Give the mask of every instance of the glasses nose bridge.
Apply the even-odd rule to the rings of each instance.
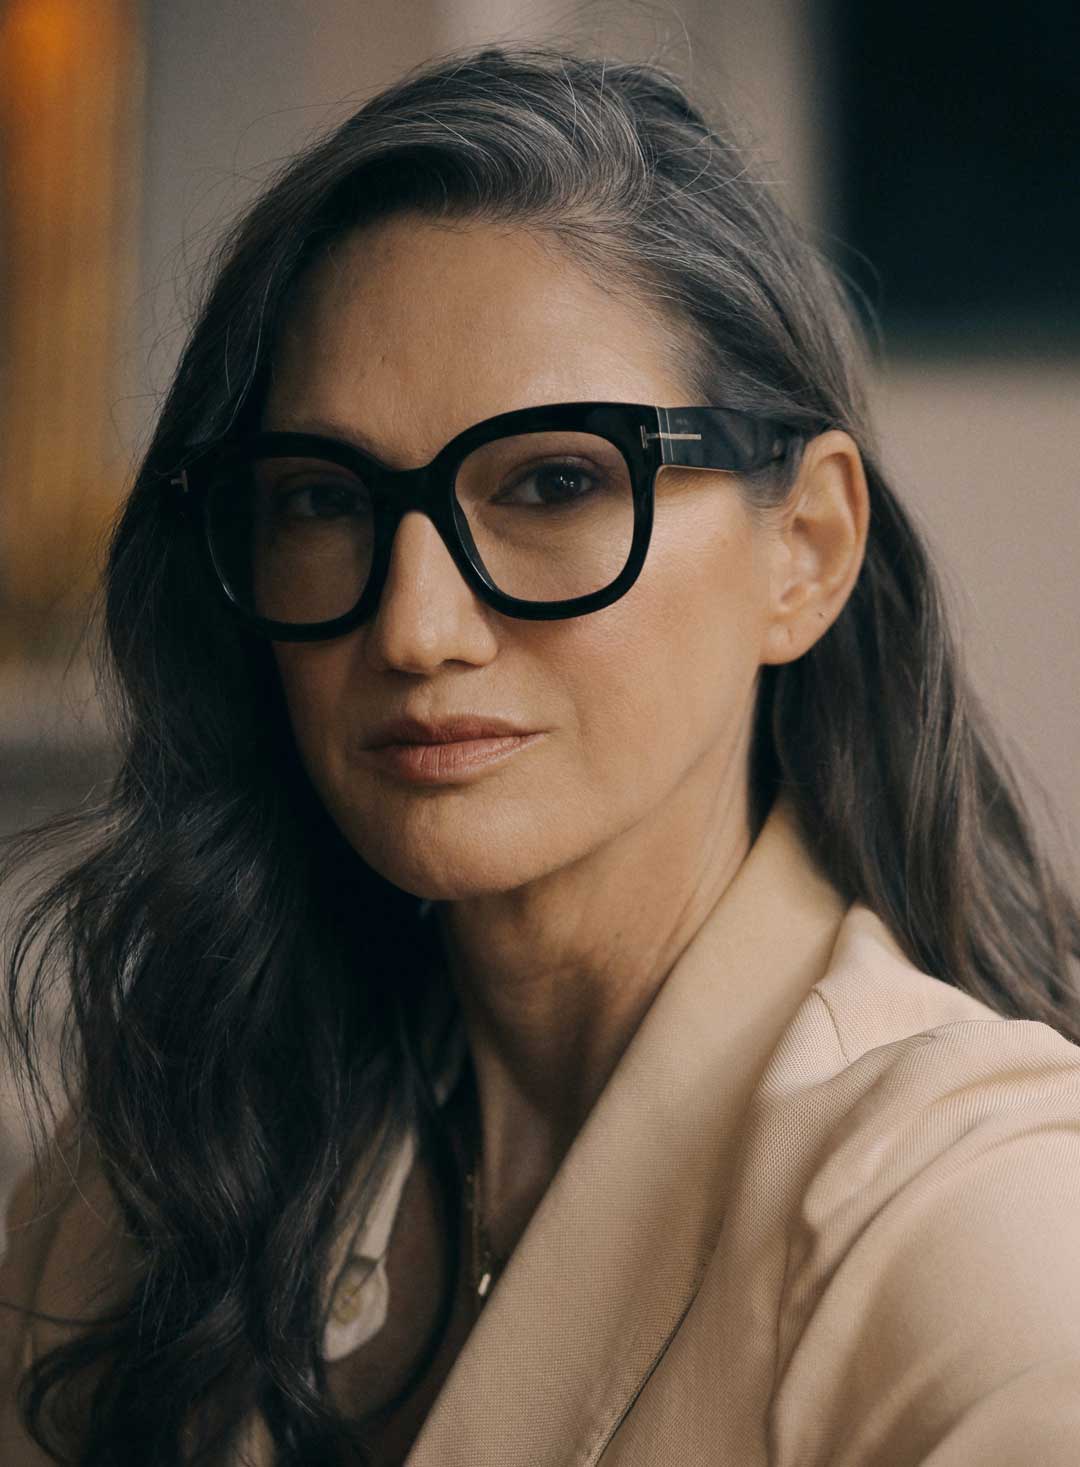
[[[383,523],[380,538],[384,546],[384,574],[388,571],[399,527],[407,513],[417,512],[425,516],[433,525],[446,551],[460,571],[460,554],[457,543],[458,537],[450,507],[450,486],[454,463],[440,455],[428,464],[405,470],[383,469],[381,476],[381,491],[376,502]]]
[[[452,467],[440,456],[426,465],[404,470],[382,469],[380,476],[380,493],[377,501],[384,517],[388,520],[388,529],[392,536],[405,514],[412,511],[423,513],[441,530],[448,528],[449,475]]]

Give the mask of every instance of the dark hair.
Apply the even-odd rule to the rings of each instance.
[[[106,803],[17,841],[7,865],[81,832],[91,843],[22,914],[9,976],[9,1051],[24,1064],[44,1115],[34,1036],[50,974],[68,981],[64,1085],[82,1132],[91,1138],[141,1260],[130,1298],[92,1330],[43,1356],[24,1380],[23,1409],[42,1440],[54,1405],[89,1365],[104,1367],[84,1415],[80,1463],[208,1462],[246,1410],[260,1408],[282,1463],[333,1463],[339,1442],[364,1439],[330,1408],[319,1353],[319,1293],[346,1180],[360,1168],[356,1216],[372,1199],[394,1146],[411,1123],[444,1188],[449,1252],[459,1249],[453,1156],[418,1048],[417,1017],[437,999],[439,954],[411,895],[389,884],[348,847],[317,800],[300,765],[268,648],[226,617],[166,486],[194,442],[241,430],[257,421],[279,327],[302,272],[348,229],[407,208],[442,218],[512,221],[554,235],[583,266],[622,286],[687,347],[689,402],[720,402],[787,421],[808,436],[837,426],[859,444],[870,486],[871,516],[865,562],[842,614],[805,656],[760,673],[751,777],[757,824],[781,787],[790,795],[805,836],[838,889],[880,915],[915,964],[1009,1015],[1041,1020],[1080,1041],[1080,1005],[1068,971],[1080,948],[1080,911],[1044,857],[1001,749],[965,677],[929,552],[883,476],[864,397],[865,350],[855,312],[834,270],[778,203],[715,107],[711,126],[664,70],[528,47],[461,53],[410,73],[285,167],[222,243],[206,296],[110,548],[104,617],[123,761]],[[799,456],[741,482],[748,506],[765,516],[790,492]],[[430,1362],[449,1316],[449,1298],[416,1375]]]

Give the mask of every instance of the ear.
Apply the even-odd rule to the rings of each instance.
[[[869,519],[869,496],[861,455],[851,435],[841,430],[830,430],[813,438],[806,446],[795,485],[784,504],[774,513],[769,531],[769,598],[762,644],[761,663],[780,664],[796,660],[822,636],[841,611],[855,583],[864,558]]]

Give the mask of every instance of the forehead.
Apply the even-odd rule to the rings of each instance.
[[[520,229],[473,222],[442,224],[405,214],[344,237],[301,281],[280,340],[264,421],[277,429],[336,425],[356,432],[402,465],[423,462],[465,426],[503,411],[548,402],[588,399],[678,404],[675,340],[626,293],[604,289],[551,238]]]

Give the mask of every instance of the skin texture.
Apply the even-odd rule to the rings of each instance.
[[[437,903],[445,950],[467,1027],[484,1157],[480,1203],[494,1247],[512,1247],[667,973],[724,891],[751,845],[748,748],[760,666],[797,659],[829,628],[849,596],[863,558],[868,522],[867,481],[850,435],[834,429],[809,443],[790,501],[764,527],[749,517],[730,472],[665,470],[658,478],[655,528],[645,568],[631,591],[608,609],[566,621],[532,622],[502,616],[473,596],[429,520],[412,513],[401,522],[378,614],[366,625],[332,642],[274,645],[300,756],[333,819],[362,857],[394,884]],[[328,432],[357,442],[394,469],[420,466],[460,430],[489,415],[534,404],[590,398],[678,406],[690,402],[673,339],[625,296],[606,292],[548,238],[487,223],[443,225],[403,214],[351,235],[306,276],[283,336],[263,423],[269,428]],[[501,714],[545,736],[507,761],[464,784],[408,785],[375,767],[360,747],[376,723],[405,712],[436,718],[454,713]]]

